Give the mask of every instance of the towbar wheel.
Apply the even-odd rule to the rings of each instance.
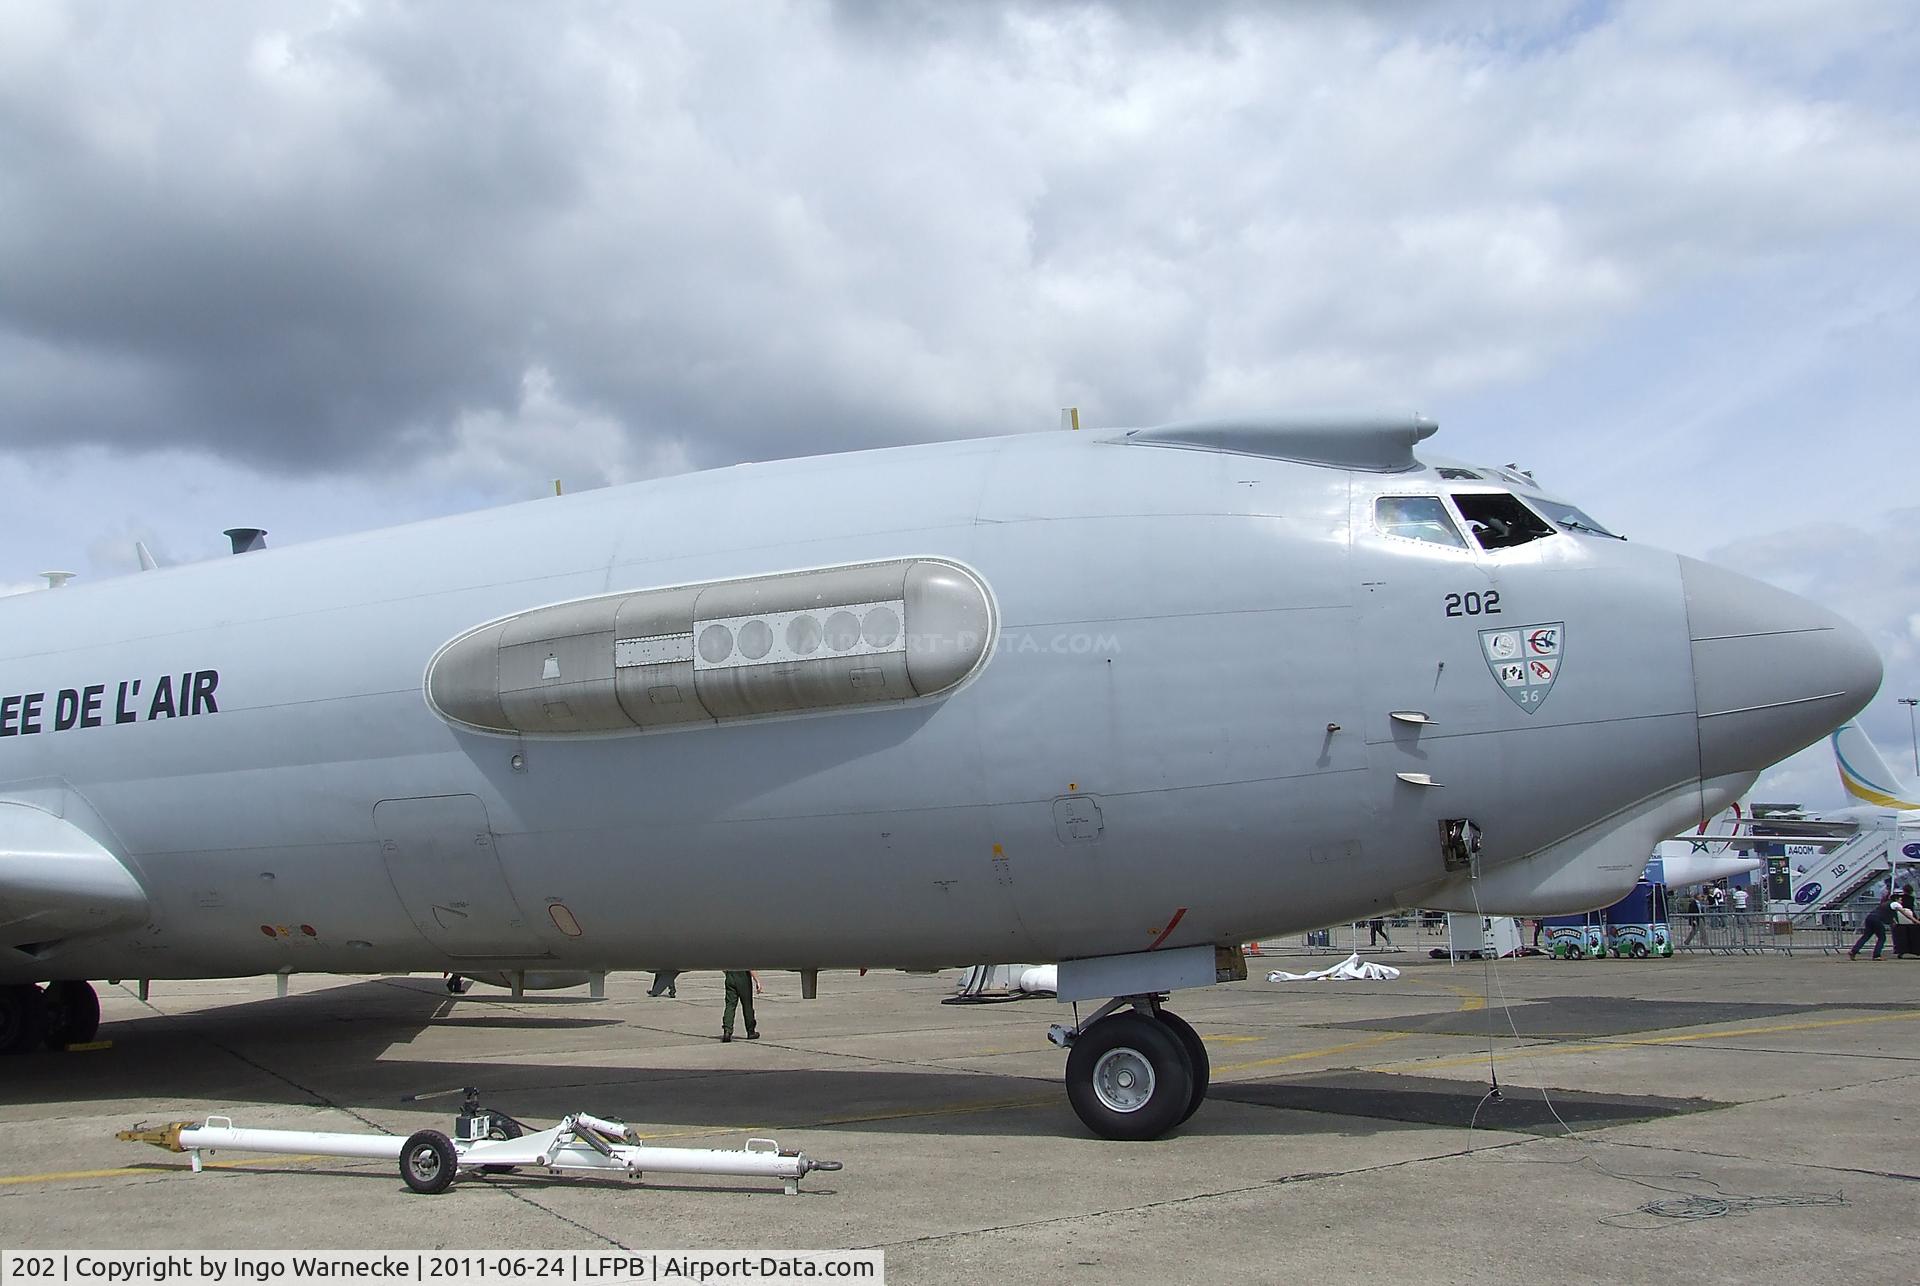
[[[452,1141],[443,1133],[430,1129],[423,1129],[410,1136],[402,1147],[399,1162],[401,1176],[409,1188],[416,1192],[432,1195],[443,1192],[453,1183],[458,1166],[458,1157]]]

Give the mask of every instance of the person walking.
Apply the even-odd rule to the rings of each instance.
[[[1698,895],[1690,894],[1684,906],[1684,913],[1687,919],[1687,933],[1682,943],[1683,947],[1692,945],[1699,936],[1703,911]]]
[[[1896,921],[1892,908],[1896,901],[1894,893],[1890,890],[1867,914],[1863,923],[1863,931],[1849,952],[1849,959],[1855,959],[1869,937],[1876,939],[1871,959],[1880,960],[1891,926]]]
[[[682,970],[664,970],[655,972],[653,982],[648,991],[648,996],[657,997],[664,995],[670,997],[677,997],[676,980]]]
[[[754,994],[764,990],[755,972],[747,970],[727,970],[725,974],[725,1000],[723,1013],[721,1041],[732,1042],[736,1006],[743,1012],[746,1040],[759,1040],[753,1001]]]
[[[1390,950],[1395,948],[1387,929],[1385,920],[1381,918],[1372,918],[1367,921],[1370,934],[1369,943],[1370,947],[1383,940]]]

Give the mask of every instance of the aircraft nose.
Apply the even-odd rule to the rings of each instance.
[[[1687,607],[1703,779],[1763,769],[1822,737],[1865,707],[1881,684],[1883,663],[1867,637],[1850,623],[1805,599],[1725,569],[1681,556],[1679,563]]]

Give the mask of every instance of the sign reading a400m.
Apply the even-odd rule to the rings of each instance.
[[[1483,654],[1492,674],[1509,697],[1530,715],[1543,703],[1558,677],[1565,650],[1565,623],[1556,622],[1480,631]]]

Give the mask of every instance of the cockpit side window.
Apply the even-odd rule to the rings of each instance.
[[[1557,534],[1553,527],[1509,492],[1453,493],[1452,499],[1477,543],[1486,551],[1508,548]]]
[[[1467,544],[1438,496],[1389,495],[1377,497],[1375,503],[1376,526],[1384,534],[1454,548],[1466,549]]]
[[[1529,497],[1529,502],[1552,520],[1568,530],[1620,540],[1626,539],[1608,529],[1575,506],[1539,497]]]

